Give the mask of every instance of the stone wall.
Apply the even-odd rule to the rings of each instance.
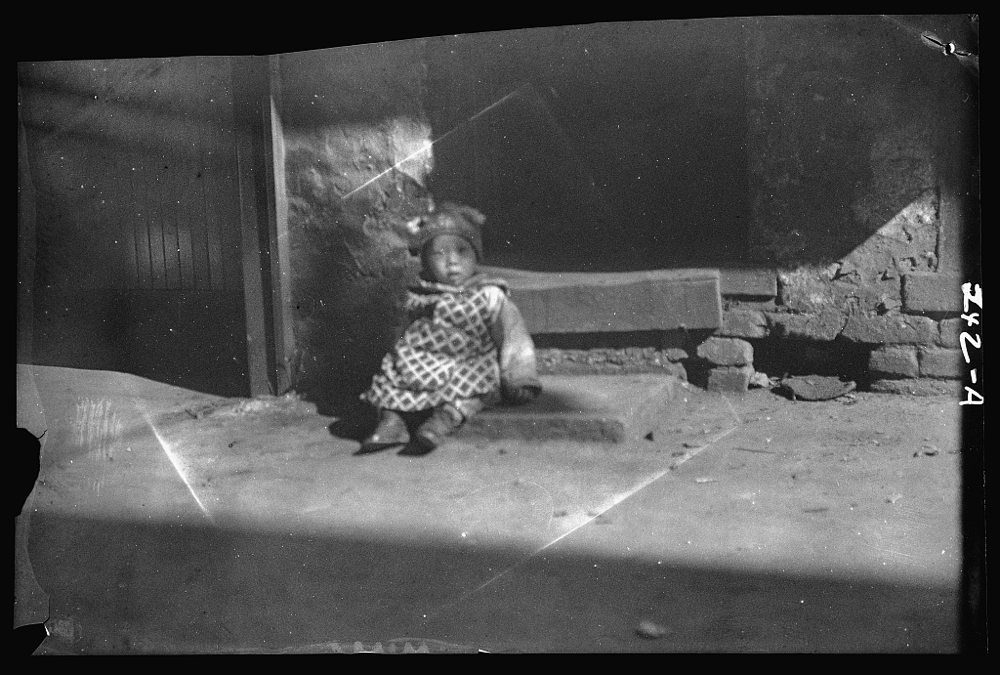
[[[427,210],[431,199],[425,180],[433,165],[431,131],[422,109],[424,73],[420,41],[368,45],[287,55],[280,57],[281,109],[289,215],[288,219],[296,357],[294,387],[326,412],[356,401],[398,333],[406,285],[417,270],[417,261],[409,254],[404,223]]]
[[[977,81],[958,61],[926,49],[916,29],[904,22],[877,17],[756,19],[747,41],[754,255],[761,265],[752,271],[732,271],[724,289],[724,327],[696,353],[710,367],[709,387],[745,389],[752,369],[729,358],[757,351],[756,368],[796,373],[837,375],[876,391],[920,394],[959,391],[964,368],[959,348],[961,287],[974,263],[960,245],[978,224]],[[967,17],[921,17],[920,26],[968,45],[973,38]]]
[[[752,21],[747,38],[750,174],[753,209],[752,245],[760,263],[769,260],[778,267],[791,268],[807,263],[828,265],[841,260],[877,233],[923,246],[910,267],[937,270],[940,266],[956,270],[961,264],[957,249],[943,244],[961,239],[963,223],[952,215],[959,193],[970,187],[969,155],[976,131],[978,95],[963,64],[926,48],[919,35],[921,29],[956,37],[967,45],[968,21],[965,17],[918,17],[907,23],[877,16],[760,18]],[[884,226],[895,218],[897,227],[889,234]]]

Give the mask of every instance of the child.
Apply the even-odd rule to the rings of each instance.
[[[477,268],[482,259],[481,226],[486,217],[471,207],[443,204],[440,209],[423,219],[416,235],[423,267],[419,281],[409,289],[406,310],[411,323],[382,362],[381,369],[361,398],[380,410],[377,429],[363,443],[357,454],[373,452],[397,445],[406,445],[399,454],[425,455],[480,410],[501,400],[516,404],[531,402],[540,392],[533,342],[503,280],[486,278]],[[411,440],[402,413],[431,411]]]

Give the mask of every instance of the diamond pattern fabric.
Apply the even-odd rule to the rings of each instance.
[[[424,282],[410,293],[407,309],[420,316],[408,326],[392,350],[383,359],[380,370],[373,378],[371,387],[360,397],[377,407],[403,411],[427,410],[443,403],[489,395],[499,390],[500,376],[497,347],[491,336],[491,328],[496,321],[506,295],[506,287],[482,281],[459,287]]]

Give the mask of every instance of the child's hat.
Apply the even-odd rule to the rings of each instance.
[[[467,240],[473,247],[477,254],[479,260],[483,260],[483,252],[481,228],[486,219],[485,215],[472,207],[446,202],[432,213],[422,219],[417,236],[418,244],[420,250],[436,236],[450,234],[459,236]]]

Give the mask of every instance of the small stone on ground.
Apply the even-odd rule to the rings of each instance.
[[[828,377],[812,375],[808,376],[784,378],[781,382],[781,388],[790,394],[791,398],[812,401],[818,401],[834,399],[849,393],[855,389],[856,385],[853,381],[845,382],[836,377]]]

